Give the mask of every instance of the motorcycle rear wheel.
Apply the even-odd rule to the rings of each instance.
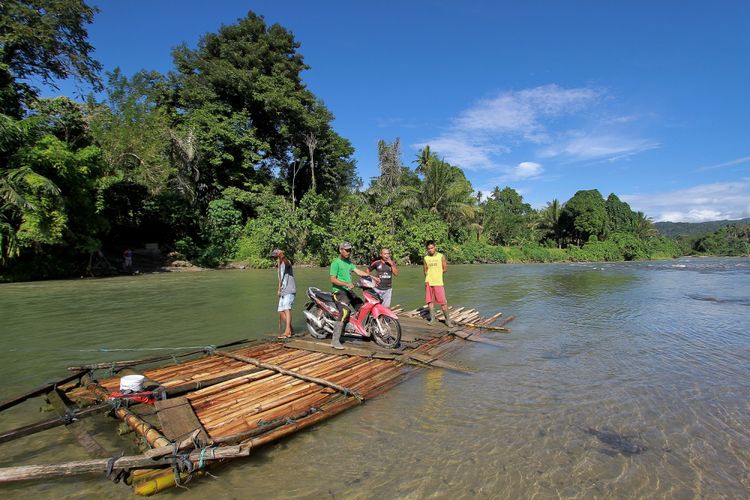
[[[401,338],[401,327],[398,320],[387,316],[380,316],[377,322],[373,317],[370,322],[370,331],[372,338],[379,346],[390,349],[394,349],[399,346]]]

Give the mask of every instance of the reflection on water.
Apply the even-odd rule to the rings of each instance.
[[[489,313],[499,310],[516,315],[512,335],[493,334],[506,348],[471,344],[455,356],[457,361],[478,371],[472,376],[434,370],[419,375],[373,401],[216,471],[218,478],[198,480],[189,491],[173,490],[165,496],[234,498],[252,495],[263,498],[374,497],[422,498],[615,497],[643,498],[747,497],[750,486],[750,355],[748,292],[750,288],[750,262],[746,259],[683,259],[676,261],[642,263],[472,266],[451,266],[447,279],[448,300]],[[6,349],[0,355],[0,398],[31,387],[78,362],[149,356],[153,351],[93,352],[89,349],[205,345],[276,331],[273,271],[234,271],[90,281],[0,285],[0,305]],[[0,466],[86,458],[61,428],[1,446]],[[6,496],[76,497],[80,496],[125,497],[130,490],[94,477],[1,487]],[[421,269],[406,268],[396,282],[395,301],[414,307],[421,301]],[[32,401],[0,417],[2,430],[27,421],[39,405]],[[122,444],[104,418],[86,422],[112,451]],[[298,269],[300,288],[325,282],[325,270]],[[295,327],[301,327],[298,299]]]

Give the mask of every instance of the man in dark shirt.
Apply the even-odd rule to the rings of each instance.
[[[391,251],[387,248],[382,248],[380,252],[380,258],[372,262],[369,267],[370,272],[375,271],[380,280],[380,282],[374,290],[379,296],[385,306],[390,308],[392,293],[392,276],[398,276],[399,271],[395,263],[391,258]]]

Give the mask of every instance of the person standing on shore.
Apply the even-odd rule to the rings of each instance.
[[[399,271],[395,263],[391,258],[391,251],[387,248],[382,248],[380,252],[380,257],[371,263],[368,269],[370,272],[375,271],[380,281],[375,290],[385,306],[390,308],[392,297],[392,276],[398,276]]]
[[[340,341],[341,336],[345,325],[348,321],[350,312],[350,305],[361,300],[351,291],[354,287],[351,276],[352,271],[360,277],[368,277],[369,274],[359,269],[351,262],[352,246],[349,242],[342,242],[339,247],[339,251],[340,255],[331,264],[329,272],[333,298],[340,315],[340,320],[335,324],[332,336],[331,346],[337,349],[345,349]],[[374,280],[379,284],[379,278],[375,277]]]
[[[124,270],[130,272],[132,271],[133,259],[133,252],[131,248],[127,247],[123,253],[123,261],[124,259],[123,268]]]
[[[444,314],[446,326],[452,327],[453,323],[449,316],[448,306],[444,289],[443,274],[447,272],[447,261],[444,254],[437,252],[435,241],[431,240],[426,242],[426,246],[427,254],[424,258],[424,265],[426,302],[429,308],[430,316],[429,323],[434,324],[436,318],[435,314],[434,303],[439,304]]]
[[[270,256],[276,260],[278,275],[278,282],[277,295],[279,298],[277,311],[279,312],[280,319],[285,325],[285,330],[278,338],[282,339],[292,337],[293,333],[291,325],[292,317],[291,310],[294,304],[296,296],[296,284],[291,261],[285,257],[285,252],[277,248],[272,251]]]

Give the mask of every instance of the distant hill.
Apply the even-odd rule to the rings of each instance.
[[[656,222],[655,226],[660,234],[675,238],[679,236],[697,236],[713,232],[723,227],[733,224],[750,224],[750,217],[738,220],[709,221],[700,223],[670,222]]]

